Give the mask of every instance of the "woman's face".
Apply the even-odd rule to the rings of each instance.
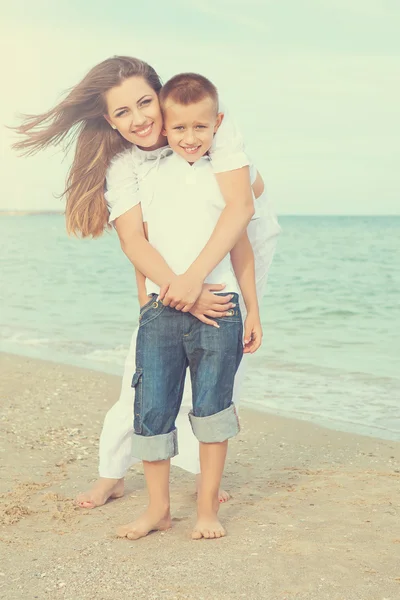
[[[105,95],[107,110],[106,120],[128,141],[146,150],[152,150],[165,145],[167,139],[161,134],[163,123],[157,94],[142,76],[134,76],[123,81],[121,85],[111,88]]]

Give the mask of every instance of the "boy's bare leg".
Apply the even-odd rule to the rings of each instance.
[[[200,443],[201,484],[198,495],[197,506],[197,522],[192,534],[192,539],[199,539],[204,538],[211,539],[223,537],[226,533],[218,518],[218,512],[220,503],[218,498],[219,488],[224,468],[228,444],[227,440],[223,443]]]
[[[116,479],[106,478],[100,477],[93,485],[89,491],[79,494],[76,499],[77,504],[82,508],[91,509],[104,505],[109,499],[114,499],[122,497],[124,493],[124,478]]]
[[[230,500],[231,497],[229,493],[225,490],[221,488],[220,487],[218,494],[218,498],[220,503],[224,503]],[[196,493],[198,496],[201,483],[201,475],[200,473],[196,475]]]
[[[120,527],[117,531],[118,537],[125,537],[131,540],[135,540],[145,536],[152,531],[159,530],[168,530],[171,526],[170,503],[169,488],[170,460],[150,462],[143,461],[144,471],[149,498],[149,504],[145,512],[134,521],[126,525]]]

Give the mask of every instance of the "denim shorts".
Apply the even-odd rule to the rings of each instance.
[[[177,436],[175,422],[182,400],[186,372],[189,367],[192,385],[193,407],[189,417],[193,431],[198,440],[205,443],[222,442],[236,435],[240,429],[232,398],[235,375],[243,355],[243,326],[237,293],[231,300],[237,305],[230,310],[228,315],[217,319],[219,328],[204,324],[192,315],[164,306],[154,294],[140,311],[136,353],[136,368],[131,385],[135,389],[133,455],[146,461],[164,460],[178,455]]]

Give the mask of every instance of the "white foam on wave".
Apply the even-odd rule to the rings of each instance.
[[[84,359],[89,361],[107,363],[111,363],[116,364],[120,366],[124,364],[129,349],[121,345],[114,348],[106,349],[97,349],[90,352],[82,356]]]
[[[53,341],[49,338],[35,337],[31,338],[26,336],[26,334],[20,333],[15,333],[8,337],[2,339],[3,344],[4,343],[21,344],[27,346],[41,346],[50,344]]]

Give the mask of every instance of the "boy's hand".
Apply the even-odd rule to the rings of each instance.
[[[219,296],[214,293],[217,292],[221,292],[225,288],[225,284],[203,284],[203,289],[198,299],[190,310],[189,312],[203,323],[219,328],[218,323],[210,318],[208,317],[216,318],[226,316],[228,311],[235,305],[231,301],[233,296],[230,294],[226,296]]]
[[[176,276],[170,283],[169,286],[166,285],[161,288],[159,298],[165,306],[169,306],[179,311],[189,312],[201,294],[203,284],[202,280],[189,275],[185,273],[185,274]]]
[[[253,353],[257,351],[261,345],[262,337],[263,333],[259,315],[258,311],[254,313],[248,313],[245,321],[244,328],[244,353]]]

